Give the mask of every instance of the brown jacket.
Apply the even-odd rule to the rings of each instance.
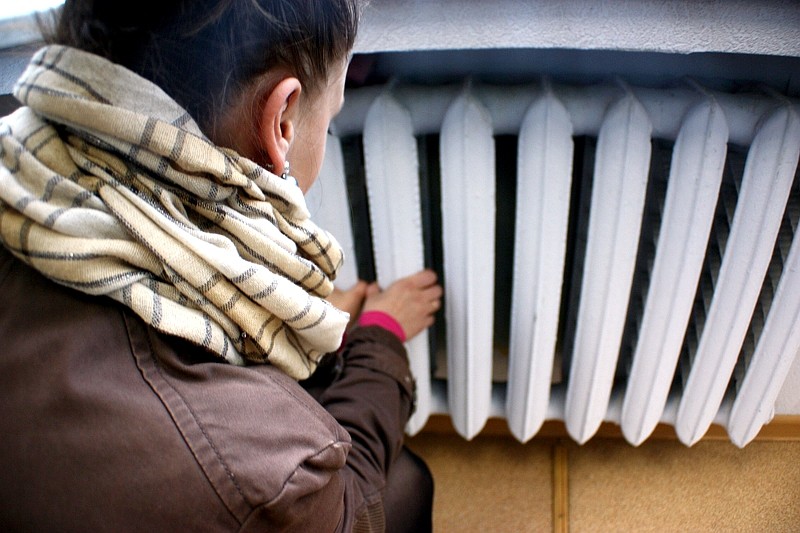
[[[389,333],[373,326],[351,332],[331,382],[315,400],[302,386],[269,365],[238,367],[222,363],[191,344],[156,332],[123,307],[107,299],[88,296],[50,282],[0,248],[0,511],[0,531],[345,531],[382,523],[381,493],[388,465],[401,448],[403,429],[411,410],[412,387],[403,345]]]

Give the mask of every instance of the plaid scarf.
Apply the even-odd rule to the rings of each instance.
[[[348,317],[322,299],[331,292],[333,278],[343,258],[338,242],[311,222],[301,190],[234,152],[211,144],[183,109],[151,82],[100,57],[54,44],[38,51],[13,90],[24,106],[0,122],[0,240],[14,255],[55,282],[94,295],[105,295],[127,306],[154,328],[199,344],[231,363],[269,362],[298,380],[311,375],[321,355],[338,348]]]

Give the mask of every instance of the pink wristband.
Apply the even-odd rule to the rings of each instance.
[[[378,326],[389,331],[399,338],[401,342],[405,342],[406,338],[405,333],[399,323],[390,315],[384,312],[372,310],[374,311],[367,311],[361,314],[358,320],[358,324],[361,326]]]

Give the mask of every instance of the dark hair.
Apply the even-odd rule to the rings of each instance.
[[[354,44],[360,12],[360,0],[148,0],[137,2],[105,0],[67,0],[52,31],[46,31],[47,41],[78,48],[104,57],[130,69],[158,85],[189,112],[205,132],[213,130],[216,116],[260,75],[274,68],[282,68],[299,79],[307,92],[313,93],[327,80],[331,66],[345,59]]]

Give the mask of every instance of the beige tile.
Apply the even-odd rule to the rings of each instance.
[[[468,442],[458,436],[421,434],[408,441],[408,446],[428,463],[435,480],[434,515],[434,531],[443,533],[452,532],[466,533],[507,532],[552,532],[551,458],[553,441],[536,441],[523,445],[510,438],[480,437]]]
[[[693,531],[800,532],[800,442],[752,442],[742,450],[725,441],[703,441],[690,448],[674,440],[650,440],[636,449],[619,439],[593,439],[583,446],[569,445],[569,525],[572,532],[612,531],[663,532]]]
[[[568,454],[570,532],[706,532],[800,532],[800,441],[754,441],[741,451],[726,440],[701,441],[690,449],[673,439],[651,439],[636,449],[621,439],[596,437],[583,446],[564,439]],[[439,533],[460,532],[552,532],[552,466],[553,438],[537,438],[524,445],[507,436],[481,436],[469,442],[453,434],[423,433],[408,440],[409,447],[426,460],[435,477],[434,531]]]

